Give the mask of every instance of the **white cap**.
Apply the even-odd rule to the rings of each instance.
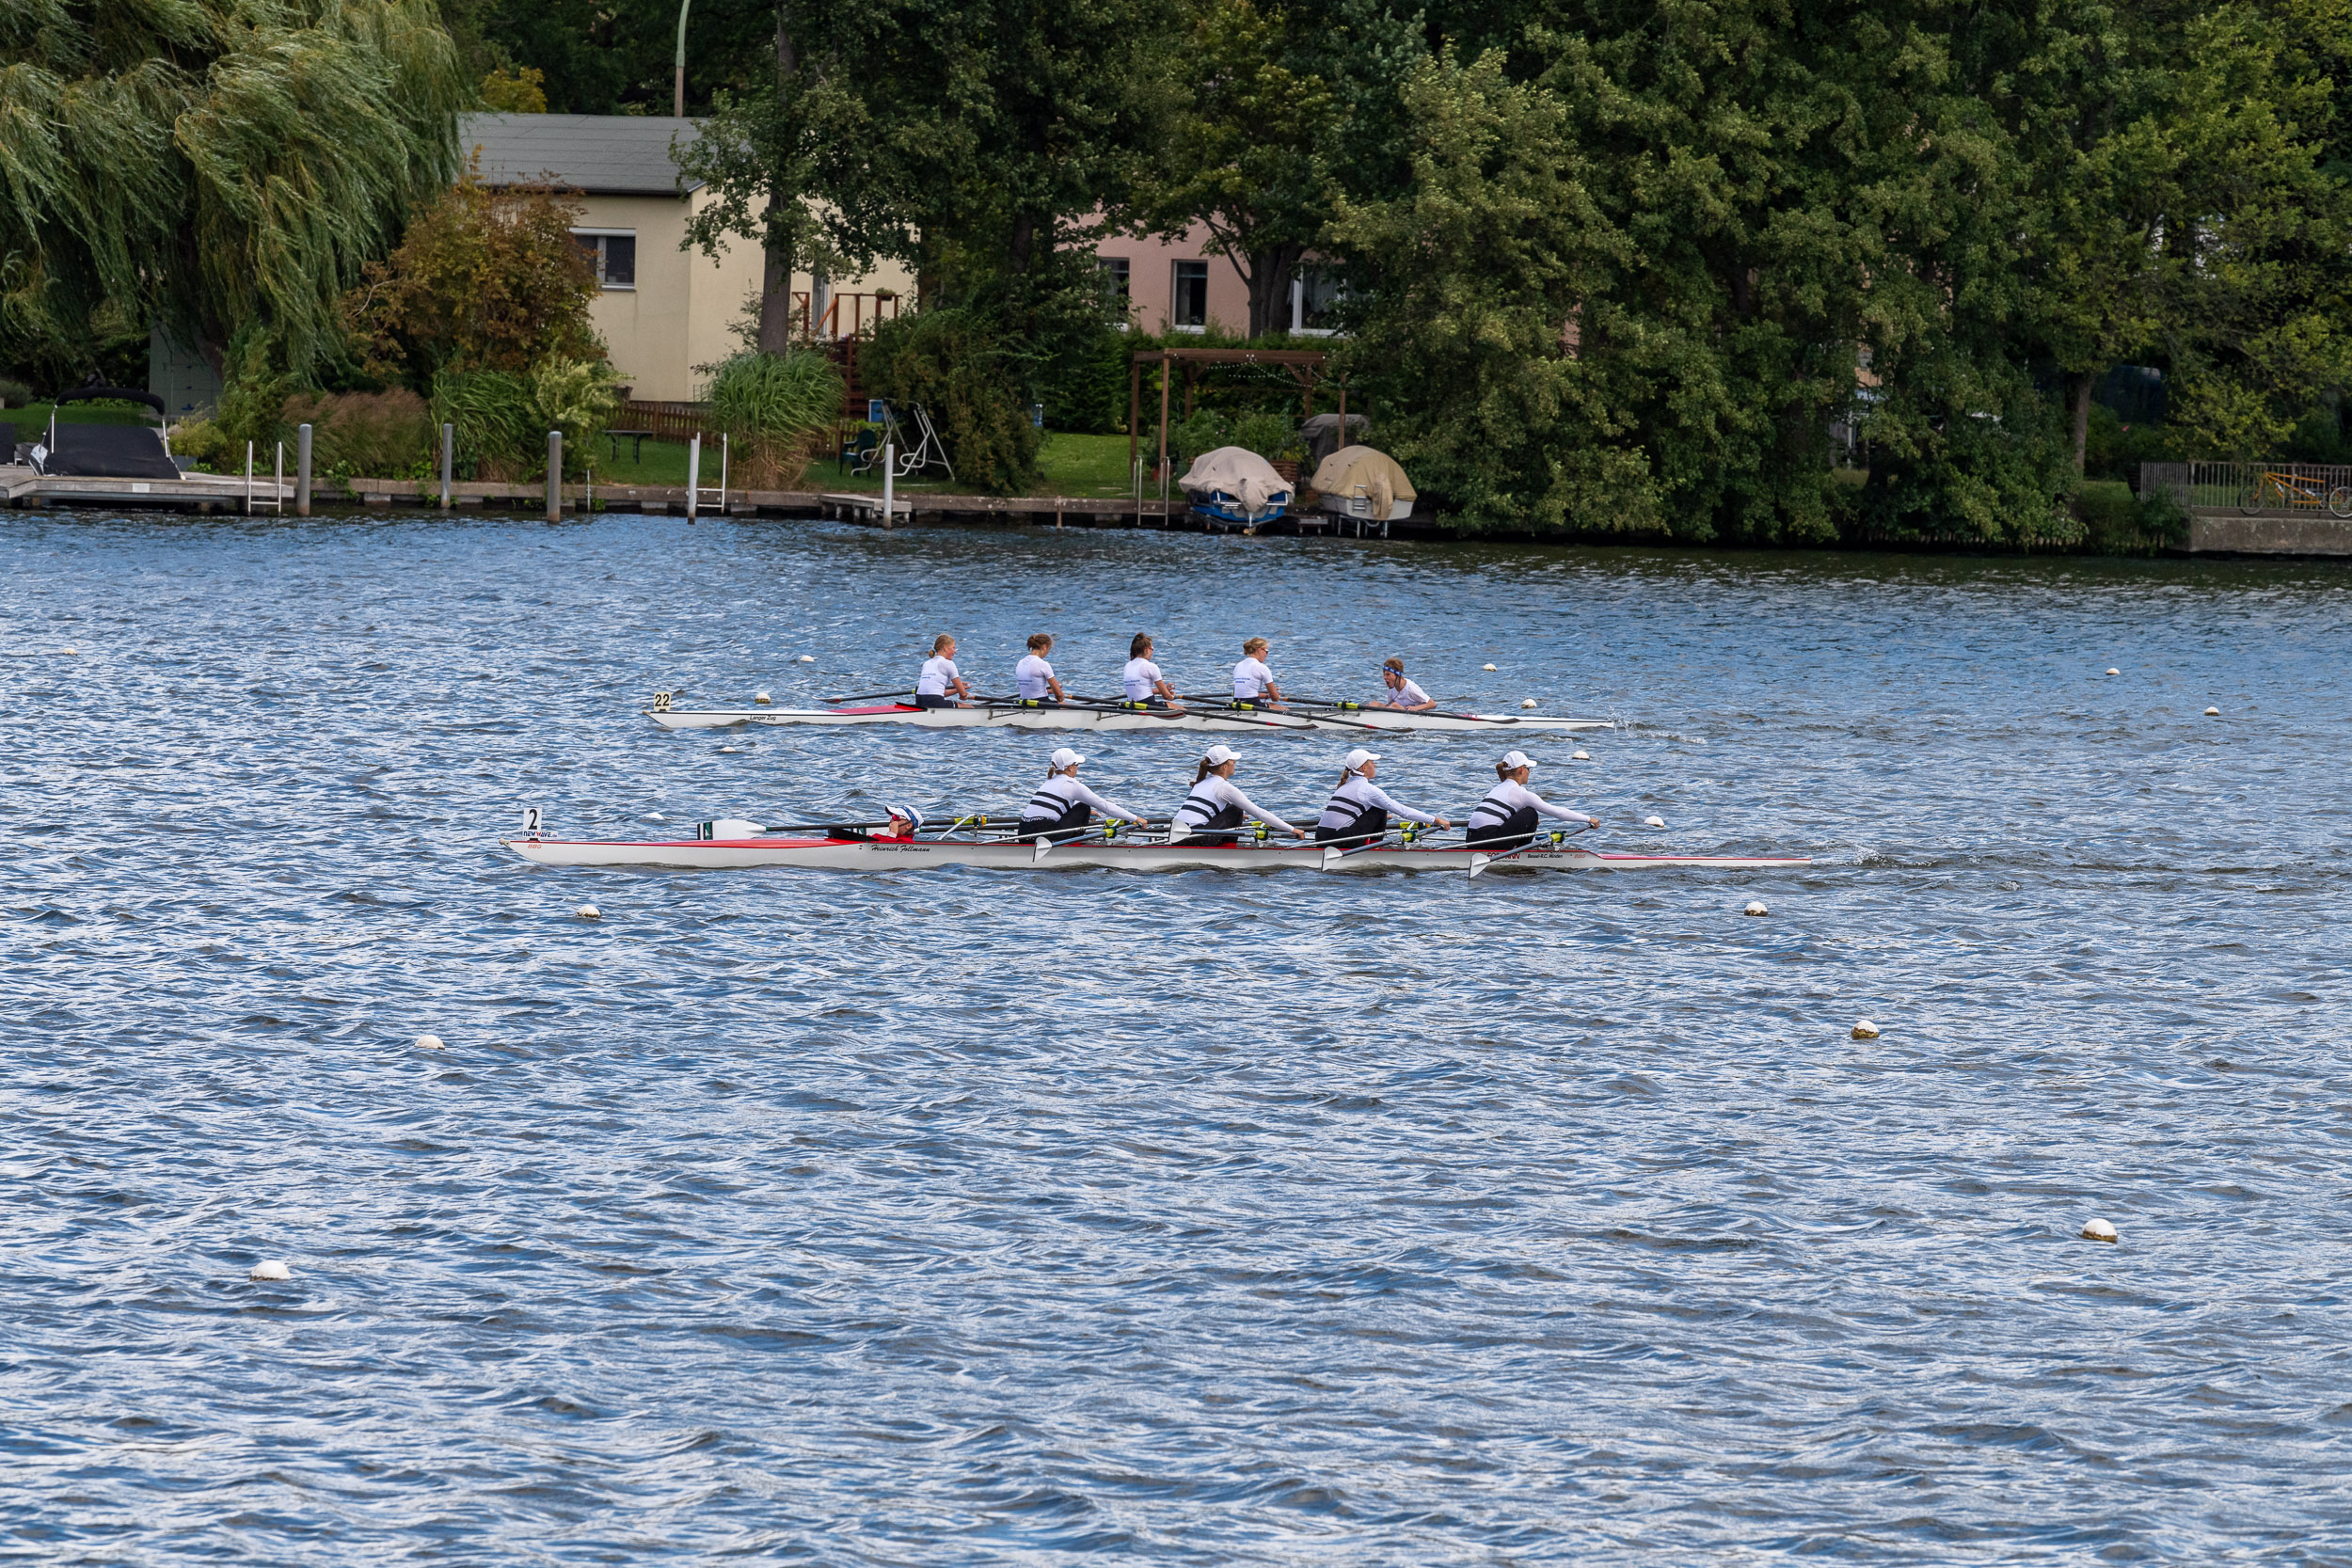
[[[1343,768],[1350,772],[1359,771],[1366,765],[1379,760],[1379,754],[1359,747],[1347,752],[1343,759]]]
[[[1086,761],[1085,757],[1072,749],[1063,747],[1053,752],[1050,759],[1052,766],[1057,768],[1082,765]]]
[[[1202,760],[1213,767],[1238,760],[1238,753],[1229,747],[1220,743],[1212,746],[1204,754]]]
[[[1514,750],[1505,754],[1502,761],[1502,766],[1507,770],[1514,770],[1523,768],[1531,768],[1536,766],[1533,759],[1529,758],[1521,751]]]

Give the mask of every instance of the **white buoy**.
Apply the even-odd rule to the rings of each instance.
[[[723,753],[735,753],[739,752],[739,748],[731,746],[723,746],[718,749]]]
[[[1493,672],[1497,670],[1497,666],[1492,663],[1487,663],[1482,666],[1483,671]]]
[[[1856,1022],[1851,1030],[1851,1037],[1857,1039],[1875,1039],[1881,1037],[1880,1027],[1873,1022],[1866,1018]]]
[[[1764,916],[1769,914],[1769,908],[1760,901],[1751,901],[1746,905],[1744,912],[1747,916]]]
[[[578,917],[586,920],[592,921],[600,919],[600,910],[593,904],[582,904],[577,911]]]
[[[2106,670],[2106,673],[2110,676],[2116,676],[2121,674],[2120,668],[2111,667]]]
[[[291,1269],[284,1261],[272,1259],[257,1263],[250,1272],[249,1278],[255,1281],[288,1281],[293,1277]]]
[[[2216,706],[2208,706],[2204,711],[2205,716],[2213,717],[2219,716],[2220,710]]]
[[[803,655],[799,657],[797,661],[803,663],[812,663],[818,661],[814,656]]]
[[[770,705],[772,701],[771,694],[766,689],[755,692],[754,699],[755,705]]]
[[[2093,1218],[2086,1224],[2080,1233],[2081,1238],[2100,1243],[2114,1243],[2119,1240],[2117,1228],[2105,1219]]]
[[[421,1050],[437,1052],[445,1050],[444,1042],[437,1036],[428,1034],[418,1037],[415,1042],[416,1047]]]
[[[1654,815],[1645,818],[1645,825],[1650,827],[1663,829],[1666,825],[1662,817]]]
[[[77,656],[79,651],[76,647],[68,646],[60,650],[61,655],[68,656]]]
[[[1520,706],[1524,709],[1534,709],[1539,705],[1535,699],[1530,698],[1522,700]]]
[[[663,815],[660,813],[650,813],[647,819],[656,822],[660,822],[666,820]]]
[[[1580,749],[1572,753],[1571,760],[1581,761],[1587,761],[1591,760],[1588,752]]]

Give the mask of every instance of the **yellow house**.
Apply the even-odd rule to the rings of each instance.
[[[700,182],[683,178],[670,153],[674,138],[683,147],[698,133],[693,119],[658,117],[485,113],[463,117],[460,142],[489,184],[543,183],[565,188],[584,211],[573,231],[597,260],[601,289],[591,313],[615,368],[639,401],[693,401],[702,389],[698,366],[715,363],[742,346],[733,325],[757,308],[762,256],[755,242],[735,238],[715,261],[684,243],[687,223],[715,198]],[[805,272],[795,273],[796,312],[812,310],[818,337],[846,336],[856,319],[871,320],[877,291],[907,296],[912,287],[903,268],[887,263],[866,277],[820,285]]]

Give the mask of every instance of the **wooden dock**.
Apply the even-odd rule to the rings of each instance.
[[[94,506],[113,508],[189,510],[208,514],[279,510],[293,505],[296,485],[259,475],[248,483],[244,477],[187,473],[177,480],[44,476],[25,465],[0,466],[0,504],[16,507]]]

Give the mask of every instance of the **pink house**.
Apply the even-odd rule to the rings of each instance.
[[[1212,242],[1204,227],[1196,226],[1181,239],[1107,237],[1097,245],[1098,261],[1130,302],[1130,318],[1142,330],[1154,334],[1205,330],[1210,325],[1237,336],[1248,331],[1248,292],[1237,268]],[[1336,296],[1336,284],[1308,265],[1295,277],[1287,321],[1279,324],[1296,335],[1328,336],[1328,314]]]

